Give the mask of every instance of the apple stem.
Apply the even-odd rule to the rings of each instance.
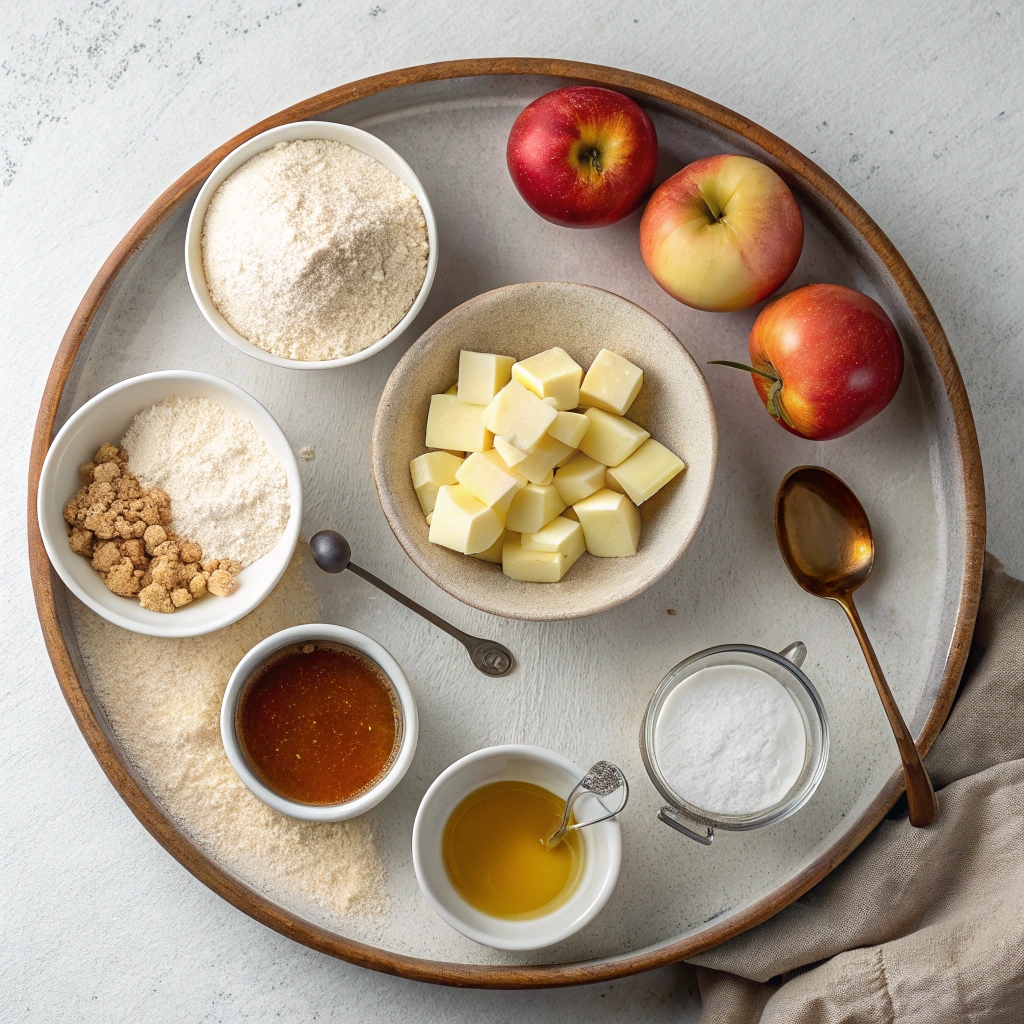
[[[595,146],[580,154],[581,161],[590,163],[595,172],[601,173],[602,168],[600,158],[600,152]]]
[[[776,374],[734,361],[726,360],[711,360],[708,364],[723,365],[742,370],[762,377],[772,382],[765,400],[766,408],[770,415],[788,425],[793,426],[780,400],[780,395],[783,386],[781,378]]]
[[[728,366],[748,372],[759,375],[773,382],[779,382],[779,377],[766,371],[760,370],[748,365],[733,361],[727,360],[711,360],[709,364]]]

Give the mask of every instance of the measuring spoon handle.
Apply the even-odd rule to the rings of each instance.
[[[508,674],[515,665],[514,658],[509,650],[495,641],[471,636],[419,604],[368,571],[349,561],[346,568],[378,588],[400,603],[423,617],[456,639],[466,648],[475,666],[484,673],[496,677]]]
[[[938,812],[937,801],[930,778],[918,752],[916,745],[887,683],[878,660],[850,594],[836,599],[847,614],[858,640],[895,737],[902,760],[908,803],[910,824],[916,827],[923,827],[934,821]]]

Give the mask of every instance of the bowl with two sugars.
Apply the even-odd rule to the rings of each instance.
[[[226,686],[221,709],[221,735],[227,757],[244,784],[263,802],[289,817],[318,822],[340,821],[356,817],[377,805],[400,783],[412,761],[418,741],[418,711],[406,675],[391,654],[372,638],[349,628],[327,624],[309,624],[282,630],[256,645],[239,663]]]
[[[494,907],[509,895],[499,888],[498,880],[516,880],[511,864],[517,850],[496,848],[493,835],[479,836],[486,844],[478,848],[478,859],[491,854],[479,867],[473,902],[465,894],[472,880],[451,875],[460,873],[460,865],[450,863],[451,829],[476,827],[498,833],[481,815],[474,820],[472,801],[489,787],[510,783],[549,793],[554,801],[552,824],[557,825],[567,797],[586,772],[563,755],[536,746],[512,744],[480,749],[458,760],[437,777],[423,797],[414,822],[412,844],[414,870],[421,888],[436,912],[451,926],[474,941],[499,949],[523,951],[544,948],[568,938],[590,923],[607,903],[617,882],[621,861],[621,833],[618,821],[611,817],[569,834],[574,838],[573,864],[562,889],[548,902],[523,913],[500,912]],[[603,817],[610,811],[595,794],[585,793],[574,807],[574,819],[581,822]],[[534,853],[525,863],[537,868],[537,857],[549,857],[558,847],[544,854],[539,835],[534,837]]]
[[[51,443],[41,471],[37,499],[37,514],[43,542],[52,566],[69,590],[91,610],[114,624],[141,634],[168,637],[196,636],[221,629],[248,614],[273,590],[290,562],[299,534],[302,512],[302,488],[296,456],[279,425],[265,407],[236,385],[213,376],[193,371],[159,371],[124,380],[95,396],[72,414]],[[211,400],[254,428],[253,439],[266,447],[260,450],[280,465],[281,487],[286,490],[287,516],[272,547],[236,575],[237,590],[222,598],[209,592],[168,614],[141,606],[140,600],[113,592],[88,558],[72,550],[63,510],[84,484],[80,467],[90,463],[102,444],[119,445],[139,413],[174,398]]]
[[[216,166],[200,190],[191,210],[186,234],[185,265],[191,291],[206,320],[220,336],[242,352],[277,366],[309,370],[341,367],[373,356],[397,339],[415,319],[428,297],[437,268],[437,227],[430,201],[417,175],[402,156],[376,136],[352,126],[310,120],[283,125],[264,132],[238,146]]]
[[[527,620],[562,620],[603,612],[639,595],[668,572],[683,555],[702,522],[711,494],[717,459],[717,423],[710,392],[700,368],[675,335],[653,315],[625,298],[592,286],[562,282],[535,282],[506,286],[475,297],[442,317],[415,342],[393,371],[381,397],[373,429],[372,468],[381,506],[395,535],[413,562],[436,584],[464,603],[496,615]],[[429,542],[429,531],[410,476],[410,461],[425,453],[425,427],[432,396],[448,391],[459,375],[460,351],[486,352],[522,360],[551,347],[561,347],[581,368],[590,367],[602,349],[612,350],[643,371],[643,384],[627,416],[685,462],[686,469],[639,506],[640,534],[638,550],[630,557],[599,557],[585,552],[559,582],[526,582],[505,576],[501,566]]]

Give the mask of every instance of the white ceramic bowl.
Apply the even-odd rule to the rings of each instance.
[[[339,821],[353,818],[367,811],[385,798],[403,778],[414,756],[418,739],[418,716],[416,704],[406,676],[397,662],[384,647],[366,635],[344,627],[328,624],[308,624],[281,630],[259,643],[245,655],[233,672],[224,694],[221,713],[221,735],[227,757],[240,778],[253,794],[274,809],[293,818],[319,822]],[[402,736],[398,753],[386,775],[373,787],[355,799],[337,805],[312,805],[296,803],[281,796],[263,784],[250,768],[242,752],[235,729],[237,703],[246,683],[256,668],[275,651],[297,642],[318,640],[332,641],[355,649],[373,661],[389,678],[399,698],[402,723]]]
[[[596,916],[608,900],[616,884],[621,861],[621,837],[619,823],[613,818],[579,831],[585,858],[582,876],[568,900],[545,916],[522,920],[506,920],[483,913],[464,900],[451,883],[443,862],[442,839],[447,821],[459,802],[482,786],[496,781],[515,780],[536,784],[566,798],[586,771],[561,755],[533,745],[505,745],[482,749],[463,757],[440,774],[423,797],[414,822],[412,844],[414,870],[423,892],[440,916],[455,929],[479,943],[504,950],[535,950],[558,943],[579,931]],[[608,810],[592,795],[584,794],[576,804],[577,820],[596,818]]]
[[[71,592],[104,619],[134,632],[163,637],[184,637],[209,633],[235,622],[261,603],[281,578],[291,558],[299,534],[302,512],[302,488],[295,454],[278,424],[264,406],[234,384],[213,376],[193,371],[160,371],[131,378],[110,387],[84,404],[71,416],[51,443],[40,474],[37,502],[37,514],[44,545],[54,569]],[[227,598],[208,595],[168,615],[145,609],[135,600],[112,594],[88,560],[70,550],[62,510],[83,484],[78,467],[91,460],[102,443],[118,444],[136,415],[142,410],[173,395],[198,395],[215,399],[250,420],[282,464],[288,480],[290,513],[286,528],[273,549],[237,575],[238,590]]]
[[[435,216],[423,186],[407,162],[382,140],[358,128],[332,122],[302,121],[273,128],[256,136],[236,148],[215,167],[198,194],[191,211],[186,232],[185,255],[186,272],[192,293],[202,313],[220,336],[245,353],[277,366],[309,370],[334,368],[357,362],[376,354],[399,337],[413,321],[423,306],[432,286],[437,266],[437,230]],[[203,266],[201,242],[202,230],[208,204],[219,187],[234,171],[253,156],[280,143],[306,139],[323,139],[342,142],[376,159],[405,183],[418,198],[427,226],[429,250],[425,279],[415,301],[401,321],[383,338],[357,353],[336,359],[311,361],[289,359],[277,356],[253,344],[236,331],[221,314],[210,298]]]

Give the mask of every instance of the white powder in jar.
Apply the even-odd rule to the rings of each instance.
[[[411,189],[377,160],[343,143],[330,140],[297,140],[277,145],[247,160],[222,183],[209,203],[203,223],[202,250],[204,273],[213,303],[236,331],[256,346],[280,357],[306,361],[338,358],[362,351],[389,333],[412,307],[425,279],[429,246],[424,212]]]
[[[204,558],[232,558],[247,566],[273,549],[286,527],[290,513],[290,493],[284,468],[251,421],[223,404],[206,396],[173,396],[138,413],[121,442],[128,455],[128,467],[145,488],[159,487],[169,495],[174,532],[201,545]]]
[[[806,728],[798,706],[782,684],[763,671],[746,665],[718,665],[700,669],[674,688],[664,702],[655,727],[654,754],[662,774],[673,790],[694,806],[711,814],[749,814],[768,808],[783,798],[799,778],[805,761],[807,746]]]

